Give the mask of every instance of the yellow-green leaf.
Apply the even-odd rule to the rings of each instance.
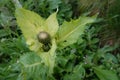
[[[35,50],[33,49],[38,48],[40,48],[36,46],[39,45],[39,44],[36,37],[39,32],[39,31],[43,31],[43,26],[42,25],[44,21],[44,19],[37,14],[31,11],[27,10],[23,8],[17,8],[15,13],[18,25],[19,25],[20,29],[21,29],[24,36],[28,45],[29,45],[31,50]],[[35,46],[33,45],[38,44]]]
[[[78,40],[79,36],[83,34],[85,29],[86,24],[91,23],[93,23],[95,21],[96,17],[95,16],[93,17],[80,17],[79,19],[70,21],[71,22],[64,22],[60,27],[59,32],[58,30],[58,34],[57,37],[58,35],[58,40],[57,41],[58,45],[62,47],[62,48],[74,43]]]
[[[44,27],[45,26],[47,32],[49,32],[52,37],[55,36],[56,32],[57,32],[59,27],[58,22],[56,16],[57,12],[56,12],[52,14],[47,18],[47,21],[46,19],[45,23]]]
[[[101,69],[98,67],[94,67],[94,71],[99,78],[101,80],[118,80],[118,78],[115,72],[109,70],[105,70]]]

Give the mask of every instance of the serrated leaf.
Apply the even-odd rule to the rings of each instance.
[[[94,71],[99,78],[101,80],[118,80],[118,78],[116,74],[112,71],[108,70],[104,70],[97,67],[96,68],[95,66]]]
[[[82,80],[85,76],[85,70],[82,66],[82,64],[80,65],[78,65],[73,68],[73,72],[70,74],[65,75],[63,80]]]
[[[47,77],[46,76],[47,71],[48,71],[47,67],[43,64],[42,65],[41,58],[39,56],[34,53],[30,53],[32,52],[28,53],[20,57],[20,62],[23,66],[22,73],[21,77],[23,77],[23,79],[27,79],[27,80],[31,79],[36,80],[46,80]],[[27,76],[24,76],[25,75]]]
[[[70,21],[71,22],[65,22],[61,25],[59,30],[58,33],[58,39],[57,43],[60,45],[58,46],[65,47],[76,42],[78,40],[79,36],[83,34],[84,32],[84,31],[86,24],[91,23],[93,23],[95,21],[96,17],[96,16],[92,17],[80,17],[79,19]]]
[[[28,53],[26,54],[22,56],[21,55],[20,62],[26,67],[31,67],[36,65],[41,64],[41,58],[35,54],[33,53]]]

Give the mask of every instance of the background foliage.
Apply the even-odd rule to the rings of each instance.
[[[119,41],[120,41],[119,37],[120,23],[119,24],[120,18],[120,10],[119,12],[120,1],[118,0],[105,0],[107,1],[96,0],[90,1],[92,0],[35,0],[20,0],[20,2],[24,8],[34,11],[41,15],[42,17],[47,18],[50,14],[54,12],[58,9],[58,13],[57,17],[60,25],[62,24],[64,20],[70,21],[72,19],[70,18],[76,19],[81,15],[86,15],[91,16],[95,14],[95,13],[99,13],[99,16],[100,20],[96,23],[91,26],[88,26],[84,32],[85,34],[79,37],[84,39],[82,44],[79,38],[77,42],[77,43],[74,44],[61,50],[58,49],[56,52],[58,57],[56,59],[56,64],[55,66],[53,75],[48,75],[47,73],[48,69],[44,64],[35,66],[28,67],[27,65],[37,62],[41,60],[35,53],[30,51],[27,46],[20,30],[16,23],[16,20],[14,15],[15,9],[14,4],[9,0],[0,0],[0,80],[39,80],[38,76],[42,76],[41,77],[42,80],[78,80],[76,79],[83,80],[116,80],[120,79],[120,50]],[[104,75],[109,76],[111,77],[103,77]],[[116,75],[117,73],[118,79],[116,79]]]

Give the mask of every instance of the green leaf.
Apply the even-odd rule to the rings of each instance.
[[[118,80],[118,78],[116,74],[112,71],[108,70],[104,70],[97,67],[96,68],[95,66],[94,71],[99,78],[101,80]]]
[[[11,31],[9,30],[1,29],[0,32],[0,38],[7,36],[11,34]]]
[[[8,3],[9,0],[0,0],[0,8],[4,6],[4,5]]]
[[[31,53],[28,53],[20,57],[20,60],[19,60],[23,67],[22,69],[22,73],[21,77],[24,78],[21,80],[30,80],[28,79],[37,80],[46,80],[46,74],[48,70],[47,68],[42,62],[40,57],[34,53],[30,52]]]
[[[57,32],[59,27],[58,22],[56,16],[57,12],[56,12],[52,14],[51,14],[45,22],[45,27],[47,32],[49,32],[52,37],[55,36],[56,32]]]
[[[65,75],[63,80],[79,80],[77,79],[82,80],[83,80],[83,79],[85,76],[85,70],[82,65],[83,64],[79,65],[78,65],[73,68],[73,72],[71,74],[67,74]]]
[[[85,29],[86,24],[95,22],[96,16],[92,16],[94,17],[80,17],[79,19],[70,21],[71,22],[65,22],[61,25],[59,30],[58,33],[58,38],[57,43],[60,45],[58,46],[65,47],[74,43],[78,40],[79,36],[83,34]]]
[[[72,75],[75,79],[75,76],[77,80],[78,78],[82,80],[85,76],[85,70],[82,65],[83,64],[75,66],[75,68],[73,70],[73,75]],[[74,78],[73,80],[75,80]]]
[[[55,9],[58,8],[61,2],[61,0],[53,0],[55,1],[51,0],[47,0],[49,4],[49,9],[52,9],[50,10],[54,9],[53,10]]]

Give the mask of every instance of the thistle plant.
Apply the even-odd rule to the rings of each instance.
[[[88,17],[84,16],[79,17],[77,20],[72,20],[69,22],[65,21],[62,25],[59,25],[56,17],[57,15],[57,11],[52,14],[46,19],[42,18],[41,16],[36,13],[32,11],[27,10],[21,7],[17,8],[16,9],[15,14],[17,21],[18,25],[20,28],[26,41],[26,43],[31,51],[33,51],[41,58],[43,63],[49,68],[49,74],[51,74],[53,73],[53,69],[55,64],[55,58],[57,58],[56,53],[56,49],[62,49],[72,44],[76,43],[78,39],[84,32],[85,28],[87,25],[87,24],[95,22],[96,18],[96,15],[92,17]],[[82,43],[82,39],[81,37],[81,41]]]

